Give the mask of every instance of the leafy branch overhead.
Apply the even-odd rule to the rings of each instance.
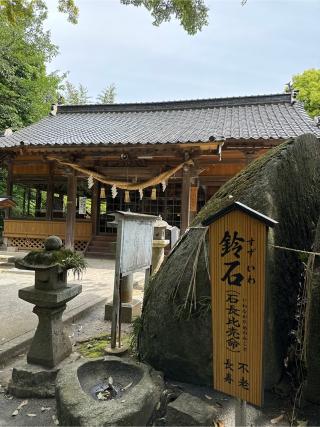
[[[149,11],[154,19],[154,25],[158,26],[164,22],[169,22],[173,16],[180,22],[182,26],[189,34],[193,35],[202,30],[202,28],[208,24],[208,8],[205,4],[205,0],[118,0],[125,5],[131,5],[139,7],[143,6]],[[3,10],[10,22],[15,22],[20,16],[32,16],[35,8],[41,7],[46,8],[46,4],[44,0],[0,0],[0,8]],[[67,15],[69,22],[75,24],[78,22],[79,10],[74,0],[57,0],[58,10]]]
[[[122,4],[138,6],[143,6],[150,12],[154,19],[154,25],[158,26],[164,22],[170,21],[173,16],[178,20],[179,20],[183,28],[191,35],[195,34],[208,24],[208,7],[205,5],[204,0],[120,0]]]

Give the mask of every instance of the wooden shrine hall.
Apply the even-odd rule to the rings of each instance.
[[[48,235],[59,235],[67,248],[74,248],[95,256],[107,253],[109,243],[115,241],[116,230],[110,220],[109,213],[120,210],[159,215],[171,225],[185,230],[196,213],[222,184],[237,173],[256,157],[287,139],[306,133],[311,133],[320,136],[320,130],[306,113],[301,103],[292,98],[292,94],[271,95],[153,103],[94,105],[65,105],[53,106],[50,115],[37,123],[15,132],[6,131],[0,139],[0,161],[7,169],[7,192],[3,197],[12,197],[17,206],[5,209],[3,237],[7,246],[22,249],[40,248]]]

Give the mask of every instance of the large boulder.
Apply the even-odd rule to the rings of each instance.
[[[206,243],[201,246],[200,255],[197,260],[197,249],[203,238],[205,230],[200,226],[203,220],[232,201],[239,201],[279,222],[275,229],[269,232],[267,271],[265,354],[265,388],[270,389],[281,377],[285,358],[290,342],[290,332],[294,327],[298,291],[303,271],[303,265],[298,253],[277,249],[273,245],[296,249],[311,250],[316,225],[320,212],[320,141],[311,135],[304,135],[294,140],[290,140],[271,150],[265,155],[255,161],[224,185],[208,202],[200,212],[189,230],[181,239],[160,270],[151,280],[145,296],[138,344],[140,357],[172,378],[199,384],[212,384],[212,339],[211,320],[210,287],[206,261]],[[192,275],[196,267],[196,283],[197,307],[190,312],[185,303]]]
[[[313,273],[310,278],[310,282],[306,283],[306,294],[307,302],[305,324],[305,337],[306,373],[307,371],[306,382],[304,392],[306,398],[311,401],[320,404],[320,256],[313,257],[313,254],[308,261],[312,261],[308,268],[313,268]],[[320,252],[320,221],[319,219],[315,240],[313,247],[313,251],[319,254]]]

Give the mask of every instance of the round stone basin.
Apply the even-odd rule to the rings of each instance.
[[[86,363],[79,367],[77,373],[79,382],[82,389],[84,391],[95,400],[103,403],[104,399],[97,397],[102,390],[109,387],[112,392],[110,398],[105,400],[117,399],[125,399],[125,394],[133,387],[141,381],[143,374],[143,372],[139,366],[132,365],[123,363],[120,359],[107,361],[101,360],[95,363],[90,362]],[[109,379],[112,384],[109,385]]]
[[[84,359],[68,365],[61,369],[57,377],[56,386],[56,394],[58,418],[61,425],[76,426],[146,426],[152,415],[160,399],[164,386],[161,374],[144,364],[122,359],[113,356],[90,360]]]

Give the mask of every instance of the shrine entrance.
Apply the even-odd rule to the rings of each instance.
[[[97,235],[103,235],[116,233],[116,227],[112,224],[113,216],[110,216],[111,213],[117,211],[126,211],[160,216],[172,226],[181,227],[181,195],[182,187],[181,180],[177,180],[171,179],[164,192],[161,185],[147,188],[143,191],[143,197],[141,200],[139,191],[132,191],[128,192],[121,189],[117,189],[117,195],[113,198],[110,186],[105,186],[99,182],[98,198],[97,209],[98,207],[97,224]],[[205,196],[201,190],[199,193],[198,203],[200,208],[205,202]]]

